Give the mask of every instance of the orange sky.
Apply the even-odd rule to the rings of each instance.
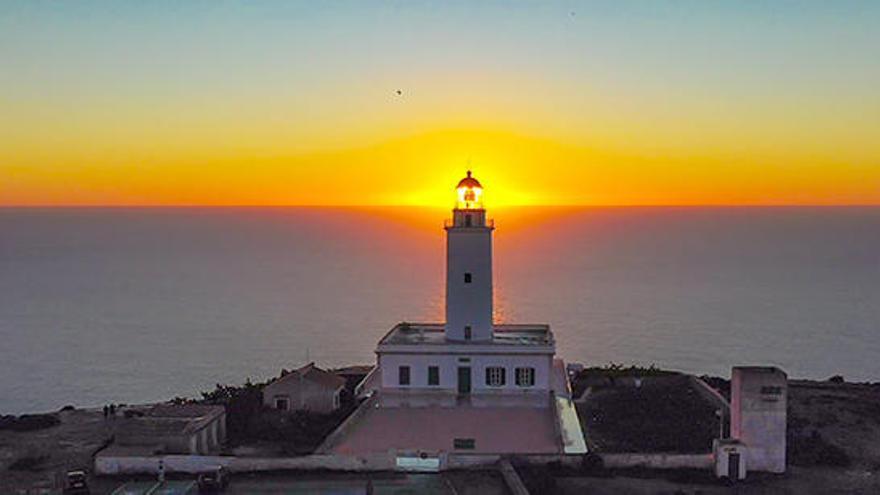
[[[220,143],[214,152],[194,152],[179,148],[164,156],[158,151],[133,146],[122,149],[79,141],[68,150],[32,149],[10,159],[8,147],[1,167],[0,199],[7,205],[376,205],[384,204],[451,205],[454,200],[453,187],[469,165],[486,189],[486,203],[490,206],[525,204],[569,205],[636,204],[880,204],[880,168],[867,159],[863,161],[782,150],[745,150],[677,149],[655,154],[609,148],[595,149],[501,132],[477,131],[440,131],[348,149],[290,153],[275,149],[254,151],[238,150]]]
[[[469,166],[486,187],[486,205],[880,204],[880,65],[877,3],[807,3],[798,6],[690,4],[636,7],[596,1],[572,16],[569,8],[557,4],[411,5],[365,7],[355,4],[310,8],[308,4],[259,2],[254,5],[182,5],[176,9],[125,2],[113,11],[85,2],[63,5],[28,3],[0,14],[0,205],[452,205],[454,185]]]

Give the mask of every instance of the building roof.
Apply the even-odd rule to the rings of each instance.
[[[731,369],[734,371],[753,373],[778,374],[786,375],[785,371],[775,366],[735,366]]]
[[[184,435],[193,431],[190,426],[191,420],[186,418],[165,418],[134,417],[130,418],[126,418],[118,435],[123,443],[155,443],[159,437],[164,437]]]
[[[374,367],[373,365],[353,365],[340,368],[333,369],[332,373],[339,376],[356,375],[365,375],[371,372]]]
[[[321,369],[316,366],[314,361],[300,368],[289,372],[282,371],[282,375],[271,382],[267,387],[278,385],[283,383],[287,383],[291,380],[295,380],[304,379],[324,387],[336,390],[345,386],[346,380],[342,377],[330,372]]]
[[[415,323],[401,322],[394,327],[380,340],[379,345],[430,345],[445,344],[468,345],[519,346],[550,347],[556,345],[549,325],[544,324],[502,324],[494,325],[493,332],[493,337],[491,341],[450,341],[446,339],[445,325],[441,323]]]
[[[472,177],[472,173],[469,169],[465,178],[461,179],[455,189],[468,188],[478,188],[483,189],[479,181]]]
[[[124,443],[143,443],[161,437],[187,435],[200,430],[225,413],[225,407],[217,405],[193,404],[161,404],[137,410],[141,414],[124,418],[119,434]]]

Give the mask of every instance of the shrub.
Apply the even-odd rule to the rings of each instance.
[[[845,382],[844,377],[840,375],[835,375],[831,377],[826,380],[832,383],[835,383],[840,384]]]
[[[18,417],[10,415],[0,417],[0,430],[23,431],[33,431],[52,427],[57,425],[61,422],[57,415],[53,413],[51,414],[29,414],[18,416]]]
[[[340,409],[330,414],[320,414],[304,411],[284,412],[263,406],[262,383],[255,384],[248,380],[243,386],[217,385],[213,391],[202,393],[203,398],[202,403],[225,406],[227,431],[230,444],[235,445],[253,441],[270,441],[283,443],[285,453],[292,454],[311,453],[358,405],[350,396],[345,396]]]
[[[217,384],[213,391],[202,393],[204,403],[225,406],[226,410],[226,422],[229,439],[234,444],[240,442],[248,437],[247,433],[251,419],[258,416],[263,407],[261,386],[254,384],[248,379],[243,386],[234,386]]]

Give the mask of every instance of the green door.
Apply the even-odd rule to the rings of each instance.
[[[458,367],[458,394],[469,394],[471,391],[471,367]]]

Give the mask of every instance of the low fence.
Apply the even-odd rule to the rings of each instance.
[[[360,472],[379,471],[391,471],[397,468],[396,455],[392,453],[357,456],[349,456],[329,454],[318,454],[299,457],[258,458],[227,456],[174,455],[156,456],[100,455],[95,458],[95,473],[99,475],[144,474],[157,474],[161,462],[166,472],[195,473],[204,472],[222,465],[231,472],[258,472],[292,470],[326,470]],[[616,454],[600,454],[605,468],[629,468],[638,467],[654,469],[679,469],[683,468],[712,469],[715,463],[712,453],[696,454],[652,454],[620,453]],[[498,454],[448,454],[441,457],[441,470],[456,469],[487,469],[496,466],[505,456]],[[580,466],[582,457],[578,455],[516,455],[517,461],[535,465],[555,463],[574,468]]]
[[[709,385],[699,377],[692,375],[688,375],[693,388],[702,396],[717,408],[722,409],[725,414],[729,414],[730,404],[718,391]]]

